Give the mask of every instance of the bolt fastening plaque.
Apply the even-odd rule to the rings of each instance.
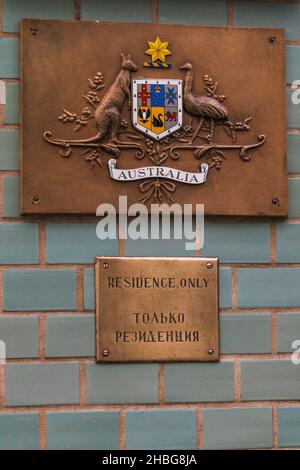
[[[25,19],[21,21],[21,206],[21,214],[95,214],[100,203],[111,203],[119,211],[119,195],[127,195],[129,206],[139,201],[149,207],[153,203],[192,204],[194,213],[198,203],[205,204],[205,215],[287,217],[288,210],[286,151],[284,30],[278,29],[207,27],[184,25],[138,24]]]

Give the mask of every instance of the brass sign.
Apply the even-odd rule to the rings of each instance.
[[[287,184],[285,126],[284,31],[279,29],[228,28],[149,24],[133,24],[43,20],[21,20],[21,74],[22,80],[21,103],[21,210],[23,214],[67,213],[72,214],[94,214],[100,203],[111,203],[118,211],[119,195],[128,195],[128,205],[138,202],[191,204],[204,203],[206,215],[255,216],[287,216]]]
[[[140,258],[98,257],[96,261],[96,355],[97,361],[110,362],[151,361],[219,361],[218,272],[218,258]]]

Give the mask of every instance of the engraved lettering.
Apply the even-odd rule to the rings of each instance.
[[[116,276],[118,277],[108,277],[108,288],[135,288],[139,289],[143,288],[147,289],[156,288],[160,289],[177,288],[207,288],[208,286],[209,279],[203,278],[182,278],[177,280],[173,277],[122,277]]]

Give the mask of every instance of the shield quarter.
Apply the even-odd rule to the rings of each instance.
[[[135,79],[132,81],[133,111],[133,126],[150,137],[156,140],[160,140],[181,128],[183,119],[182,96],[182,80],[170,79]]]

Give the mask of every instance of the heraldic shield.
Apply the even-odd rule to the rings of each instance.
[[[160,140],[181,128],[183,116],[182,101],[182,80],[168,79],[135,79],[132,83],[133,107],[133,123],[134,127],[156,140]]]

